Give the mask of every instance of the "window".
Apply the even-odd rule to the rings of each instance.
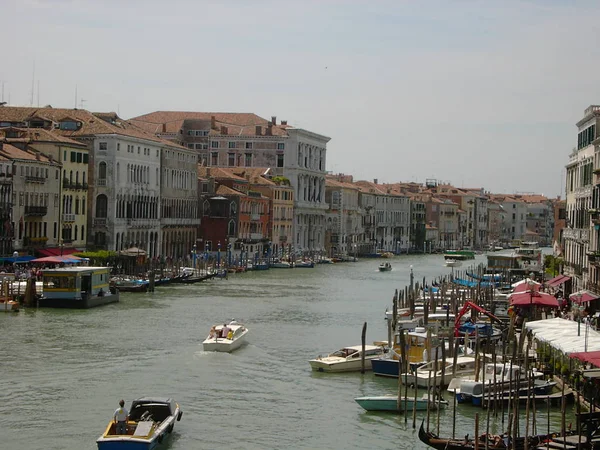
[[[188,143],[187,146],[189,149],[193,149],[195,148],[195,145],[193,143]],[[197,144],[196,144],[196,146],[199,145]],[[196,147],[196,149],[197,148],[199,147]]]
[[[235,166],[235,153],[228,153],[228,166],[231,167]]]
[[[203,149],[203,145],[205,144],[200,143],[196,143],[195,145],[195,149]],[[193,144],[188,144],[191,145]],[[191,146],[190,148],[192,148]]]
[[[251,142],[246,142],[245,144],[245,148],[248,149],[252,149],[253,147],[253,143]]]
[[[245,153],[245,166],[247,167],[251,167],[252,165],[252,154],[250,153]]]
[[[107,143],[105,142],[100,142],[99,145],[99,150],[107,150]]]
[[[280,150],[284,150],[285,148],[285,143],[277,143],[277,149]]]
[[[235,149],[236,147],[236,142],[230,142],[232,141],[228,142],[228,148],[231,149]]]
[[[76,153],[77,152],[71,151],[70,156],[70,160],[71,162],[75,162],[77,158]]]
[[[201,188],[202,193],[208,193],[208,183],[202,183]]]
[[[83,164],[88,164],[89,159],[89,155],[86,153],[84,153],[83,156],[83,161],[82,159]]]
[[[277,157],[277,167],[279,168],[284,167],[284,155],[282,154],[278,154]]]
[[[120,143],[117,143],[117,151],[120,151]]]
[[[187,133],[188,136],[192,136],[194,132],[193,130],[188,130]]]
[[[82,153],[78,152],[77,153],[76,157],[77,161],[75,162],[79,163],[82,163]]]
[[[61,130],[77,130],[78,128],[78,123],[74,121],[62,121],[64,122],[60,122],[59,126]]]
[[[211,148],[219,148],[219,142],[217,141],[211,141]]]
[[[212,152],[211,155],[211,165],[213,166],[217,166],[218,164],[218,152]]]
[[[98,174],[99,179],[106,179],[106,173],[107,175],[106,166],[106,162],[100,162],[99,167],[99,176]]]
[[[96,217],[99,218],[106,218],[107,216],[107,196],[103,194],[97,196],[96,201]]]

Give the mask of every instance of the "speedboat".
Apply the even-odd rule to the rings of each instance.
[[[153,449],[172,433],[176,421],[180,420],[183,413],[177,403],[170,398],[144,397],[133,401],[130,409],[126,427],[126,434],[116,434],[116,423],[111,419],[104,433],[96,440],[98,450],[126,450],[130,449],[149,450]]]
[[[287,261],[279,260],[274,260],[270,265],[271,268],[291,268],[293,267],[291,263]]]
[[[477,379],[472,377],[466,378],[456,378],[452,379],[448,387],[448,391],[454,394],[458,403],[471,403],[476,406],[482,406],[484,398],[491,395],[501,398],[512,395],[518,392],[529,390],[531,381],[533,390],[538,394],[547,394],[557,383],[553,381],[547,381],[543,379],[543,373],[533,369],[526,373],[524,369],[518,365],[510,363],[488,363],[482,370]]]
[[[391,263],[387,262],[386,262],[379,264],[379,271],[383,272],[386,271],[391,271],[392,269]]]
[[[459,267],[462,265],[462,261],[456,259],[450,258],[449,259],[445,259],[445,266],[448,267]]]
[[[0,298],[0,312],[15,312],[19,311],[19,302],[18,302],[7,297],[8,298]]]
[[[360,371],[362,368],[362,345],[354,346],[344,347],[336,351],[325,356],[320,356],[309,361],[311,368],[316,371],[325,372],[341,372]],[[365,345],[365,351],[364,355],[365,365],[365,370],[371,370],[371,361],[382,356],[385,351],[385,346],[381,345]]]
[[[314,268],[314,262],[310,260],[301,260],[303,261],[298,261],[294,263],[294,267],[299,268]]]
[[[368,411],[391,411],[396,412],[411,411],[415,409],[416,404],[416,411],[426,411],[429,403],[429,410],[434,410],[438,408],[445,408],[448,404],[447,400],[430,398],[427,394],[423,394],[423,396],[416,399],[412,396],[405,397],[405,396],[398,397],[397,395],[373,396],[358,397],[354,399],[361,407]]]
[[[224,325],[214,325],[211,329],[211,333],[203,342],[203,347],[204,351],[230,352],[240,347],[246,340],[246,336],[249,330],[243,325],[232,319],[227,326],[232,333],[226,333],[225,337],[222,334]]]
[[[430,361],[417,367],[415,372],[411,373],[405,373],[401,374],[402,383],[415,384],[419,387],[425,388],[437,386],[446,386],[451,382],[452,378],[461,377],[467,377],[474,376],[476,369],[476,361],[474,356],[458,356],[456,362],[456,368],[453,376],[453,359],[446,360],[444,368],[444,362],[440,360],[434,361]]]

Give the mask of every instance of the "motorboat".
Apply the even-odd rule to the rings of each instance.
[[[154,449],[172,433],[175,423],[181,419],[183,413],[179,405],[172,398],[149,397],[143,397],[132,402],[126,426],[126,434],[117,434],[116,422],[111,418],[103,434],[96,441],[98,450],[119,450],[123,449],[148,450]]]
[[[230,352],[238,348],[246,342],[246,337],[249,330],[242,324],[233,319],[227,324],[220,325],[215,325],[212,327],[208,337],[203,342],[203,351]],[[226,327],[228,328],[223,337],[223,332]]]
[[[320,355],[316,358],[309,361],[311,368],[316,371],[325,372],[343,372],[360,371],[362,368],[362,356],[363,354],[362,345],[344,347],[336,351],[325,356]],[[383,345],[365,345],[364,359],[365,363],[365,370],[371,370],[371,360],[381,357],[385,352],[387,348]]]
[[[314,268],[314,262],[310,260],[304,260],[300,261],[296,261],[294,264],[294,267],[299,268]]]
[[[287,261],[277,260],[273,262],[270,265],[271,268],[291,268],[294,266],[289,262]]]
[[[547,394],[557,383],[553,381],[547,381],[543,379],[543,373],[533,369],[527,372],[520,366],[512,363],[487,363],[477,378],[469,377],[452,379],[448,387],[448,391],[454,394],[458,403],[471,403],[476,406],[482,406],[484,397],[493,396],[500,398],[529,390],[530,385],[537,394]]]
[[[435,410],[439,407],[444,408],[448,406],[448,401],[441,399],[433,398],[424,393],[423,396],[415,399],[414,396],[399,396],[395,395],[375,396],[369,396],[359,397],[354,399],[362,408],[368,411],[388,411],[395,412],[412,411],[416,408],[417,411]]]
[[[401,374],[402,383],[415,384],[419,387],[426,388],[436,386],[447,386],[453,378],[460,377],[469,377],[474,376],[476,369],[476,360],[474,356],[459,356],[456,361],[456,367],[453,371],[454,362],[452,357],[445,362],[440,360],[434,361],[430,361],[417,367],[415,371],[411,373],[405,373]]]
[[[445,266],[448,267],[459,267],[462,265],[462,261],[460,260],[455,259],[451,258],[447,258],[449,259],[445,259]]]
[[[0,298],[0,312],[15,312],[19,311],[20,306],[19,302],[15,301],[8,297],[4,298]]]
[[[391,271],[392,269],[391,263],[387,262],[386,262],[379,264],[379,271],[384,272]]]

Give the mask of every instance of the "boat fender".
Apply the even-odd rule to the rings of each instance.
[[[168,434],[169,433],[172,433],[174,426],[173,422],[167,429]]]
[[[160,435],[159,435],[157,440],[158,440],[159,443],[162,443],[164,435],[162,434]]]
[[[183,411],[180,411],[177,418],[177,421],[180,421],[183,414]]]

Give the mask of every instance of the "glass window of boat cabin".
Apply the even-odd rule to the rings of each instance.
[[[43,287],[47,289],[75,289],[75,276],[69,276],[61,275],[49,274],[43,276]]]

